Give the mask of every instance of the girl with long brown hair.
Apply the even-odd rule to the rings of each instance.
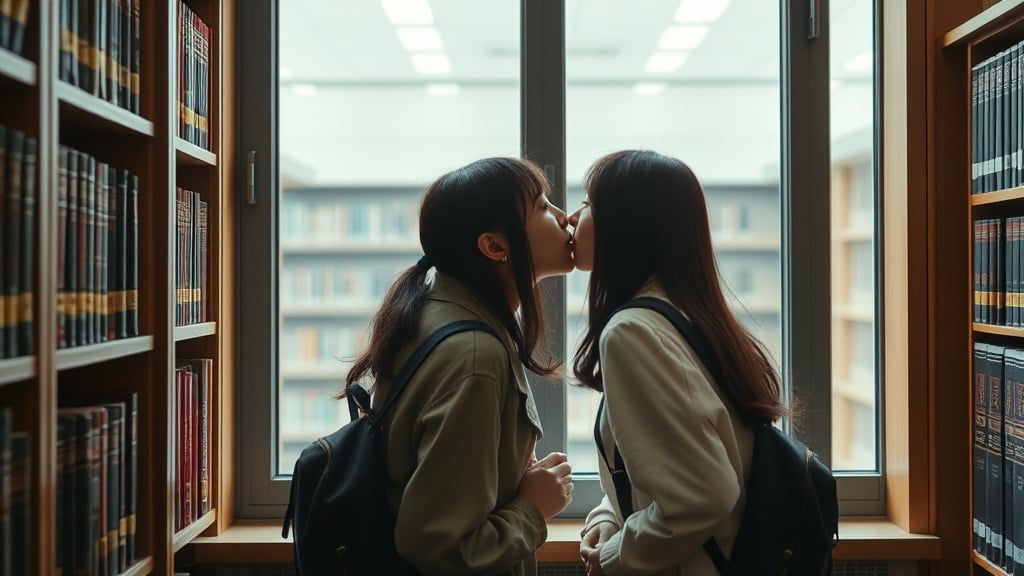
[[[713,251],[704,194],[695,174],[681,161],[649,150],[627,150],[606,155],[587,172],[585,204],[569,218],[575,229],[575,265],[591,272],[588,295],[589,327],[575,356],[574,373],[582,385],[605,394],[596,433],[607,450],[600,462],[601,485],[607,495],[615,495],[609,464],[617,450],[632,485],[630,499],[635,512],[624,518],[616,498],[607,496],[588,516],[582,536],[581,556],[592,576],[601,574],[712,575],[717,572],[701,545],[713,536],[728,557],[744,510],[746,485],[753,451],[753,426],[773,421],[785,415],[779,376],[763,345],[748,332],[733,315],[724,296]],[[669,320],[651,309],[618,309],[637,297],[652,297],[669,302],[705,335],[725,376],[716,382]]]

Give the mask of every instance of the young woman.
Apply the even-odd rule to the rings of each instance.
[[[714,566],[701,545],[712,536],[729,557],[745,504],[745,488],[752,456],[752,424],[773,421],[784,414],[779,377],[763,346],[741,326],[730,310],[723,295],[711,242],[706,206],[701,186],[692,171],[681,161],[651,151],[616,152],[598,160],[587,173],[585,204],[569,218],[575,230],[575,265],[591,272],[589,288],[589,328],[575,356],[574,373],[582,384],[606,395],[598,427],[609,463],[616,446],[631,480],[633,512],[627,519],[620,513],[610,472],[601,457],[600,482],[607,497],[588,515],[582,535],[581,555],[590,575],[716,575]],[[715,381],[668,319],[653,310],[632,308],[613,313],[630,299],[645,296],[660,298],[675,306],[708,338],[724,372],[725,381]],[[732,406],[725,391],[738,400]]]
[[[535,551],[546,541],[546,519],[563,510],[571,500],[571,470],[564,454],[553,453],[536,462],[533,451],[542,431],[524,367],[540,375],[554,374],[558,364],[538,355],[545,331],[537,284],[540,279],[572,270],[572,240],[565,213],[549,203],[546,177],[534,163],[512,158],[488,158],[445,174],[428,187],[422,200],[419,225],[424,258],[401,274],[388,290],[373,322],[368,348],[357,359],[347,378],[346,388],[363,379],[375,381],[374,408],[381,407],[393,378],[420,343],[442,326],[458,320],[479,320],[491,326],[501,339],[482,332],[460,332],[441,342],[422,364],[385,419],[389,500],[396,515],[395,541],[399,555],[422,575],[483,574],[536,575]]]

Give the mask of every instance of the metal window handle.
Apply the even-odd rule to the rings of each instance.
[[[247,157],[247,200],[250,205],[256,205],[256,187],[255,183],[256,179],[256,152],[253,150],[249,150]]]
[[[808,40],[813,40],[818,38],[820,32],[819,5],[820,0],[808,0],[809,4],[808,33]]]

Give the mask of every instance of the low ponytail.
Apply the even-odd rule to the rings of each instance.
[[[427,294],[426,274],[430,266],[429,258],[423,257],[418,263],[405,270],[389,287],[384,296],[383,301],[373,318],[368,345],[364,351],[358,355],[346,378],[343,390],[335,397],[339,399],[344,398],[353,384],[366,377],[373,379],[390,378],[394,376],[392,366],[397,351],[419,327],[421,313]]]

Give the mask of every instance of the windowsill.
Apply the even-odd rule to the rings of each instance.
[[[929,535],[908,533],[884,518],[848,518],[840,520],[840,541],[834,552],[835,560],[940,560],[941,550],[939,537]],[[253,521],[238,521],[217,537],[197,537],[192,544],[195,562],[201,565],[224,564],[292,564],[292,540],[281,539],[281,522]],[[537,553],[541,563],[573,563],[579,560],[579,533],[582,527],[582,520],[554,520],[549,523],[548,540]]]

